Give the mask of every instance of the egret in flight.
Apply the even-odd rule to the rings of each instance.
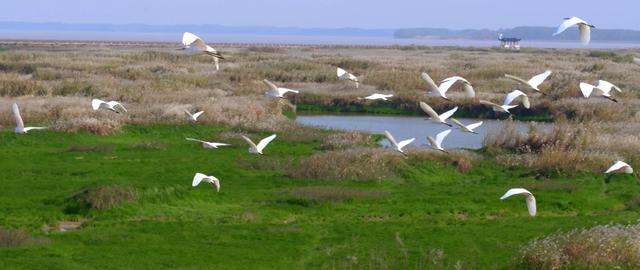
[[[567,29],[573,26],[577,26],[579,31],[581,42],[585,45],[589,44],[591,36],[591,28],[595,28],[595,26],[590,24],[583,20],[577,17],[573,17],[569,18],[566,18],[553,35],[554,36],[558,35],[563,32]]]
[[[299,91],[286,88],[278,87],[267,79],[262,80],[269,88],[269,89],[265,94],[266,96],[276,98],[285,98],[284,95],[289,92],[298,93],[299,93]]]
[[[509,74],[505,74],[505,77],[509,79],[513,80],[535,91],[544,95],[546,95],[539,88],[540,85],[550,76],[552,72],[551,70],[548,70],[543,73],[534,76],[530,79],[527,81],[521,78]]]
[[[339,80],[346,80],[353,81],[357,89],[359,86],[359,82],[358,78],[354,75],[339,67],[337,69],[337,76]]]
[[[222,55],[213,48],[208,45],[199,37],[189,32],[185,32],[183,35],[182,42],[183,46],[182,50],[188,50],[202,52],[213,57],[215,62],[216,70],[220,70],[219,63],[219,59],[226,59]]]
[[[391,94],[380,94],[376,93],[371,95],[370,95],[366,97],[360,98],[357,99],[375,100],[381,100],[388,101],[388,98],[390,98],[394,96]]]
[[[209,142],[201,140],[190,138],[186,138],[186,140],[191,141],[197,142],[201,143],[204,148],[216,148],[216,149],[220,146],[228,146],[231,144],[213,142]]]
[[[219,179],[213,176],[209,176],[201,173],[196,173],[193,178],[192,185],[194,187],[198,186],[201,182],[209,183],[213,185],[212,186],[216,188],[217,192],[221,191],[220,190],[220,183]]]
[[[195,113],[192,114],[192,113],[186,110],[183,111],[187,114],[189,120],[195,122],[196,122],[199,117],[205,112],[203,111],[199,111]]]
[[[529,214],[531,216],[536,216],[537,211],[536,206],[536,200],[532,193],[525,189],[521,188],[514,188],[509,190],[499,199],[503,200],[511,196],[516,195],[524,195]]]
[[[449,129],[448,129],[437,134],[435,140],[432,136],[427,136],[427,139],[430,143],[432,148],[436,150],[443,151],[441,152],[448,153],[442,146],[443,141],[448,134],[453,130]]]
[[[126,108],[120,103],[116,101],[111,101],[107,102],[99,99],[93,99],[92,102],[92,106],[93,110],[103,109],[112,111],[116,113],[120,113],[119,109],[124,110],[122,111],[127,112]]]
[[[619,101],[611,96],[611,90],[616,88],[616,91],[621,91],[620,89],[605,81],[600,81],[600,83],[596,86],[586,83],[580,82],[579,86],[582,93],[585,98],[588,98],[593,95],[603,97],[617,103]]]
[[[243,135],[242,136],[243,139],[250,145],[249,149],[249,153],[251,153],[263,155],[262,151],[270,142],[276,138],[276,134],[274,134],[261,140],[257,145],[249,138]]]
[[[22,134],[28,133],[28,131],[33,130],[38,130],[47,129],[47,127],[25,127],[24,124],[22,117],[21,117],[18,105],[15,102],[12,106],[12,112],[14,119],[16,123],[16,127],[14,130],[15,133]]]
[[[406,156],[406,154],[403,149],[403,148],[411,143],[416,139],[414,138],[413,138],[405,140],[398,142],[395,139],[389,132],[385,130],[385,135],[387,139],[395,150],[401,153]]]
[[[510,105],[517,97],[522,97],[522,102],[525,108],[530,108],[530,103],[527,95],[519,90],[515,90],[510,93],[506,95],[502,105],[499,105],[490,101],[482,100],[478,101],[482,104],[487,105],[492,107],[493,111],[497,112],[501,112],[511,114],[509,110],[518,106],[519,105]]]
[[[605,173],[605,174],[614,173],[612,172],[622,171],[627,174],[632,174],[634,171],[632,167],[628,164],[622,161],[616,161]]]
[[[474,130],[483,124],[483,121],[467,125],[462,124],[461,122],[454,118],[451,118],[451,121],[456,125],[464,132],[472,133],[474,134],[478,134],[478,133],[474,131]]]
[[[439,115],[427,104],[423,102],[419,103],[421,109],[428,115],[430,116],[430,118],[433,122],[440,123],[447,125],[451,127],[452,125],[445,122],[449,118],[457,111],[458,107],[456,107],[446,112]]]
[[[428,74],[422,71],[421,78],[427,83],[428,90],[427,94],[434,95],[441,97],[444,99],[449,100],[449,99],[446,95],[446,93],[452,85],[459,81],[463,82],[463,89],[465,92],[465,96],[471,98],[475,97],[475,92],[470,82],[463,78],[459,76],[450,77],[441,81],[441,84],[438,86]]]

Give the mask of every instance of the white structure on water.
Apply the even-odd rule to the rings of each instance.
[[[519,42],[522,40],[518,38],[505,38],[501,33],[499,36],[499,39],[501,43],[501,48],[513,50],[520,50],[520,47],[521,49]]]

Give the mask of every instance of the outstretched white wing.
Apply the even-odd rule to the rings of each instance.
[[[278,88],[277,90],[278,92],[281,96],[289,92],[298,93],[300,92],[297,90],[290,89],[286,88]]]
[[[581,82],[579,86],[582,93],[585,98],[591,97],[590,96],[592,92],[595,87],[595,86],[585,83]]]
[[[526,203],[528,210],[528,211],[531,216],[535,216],[537,211],[536,206],[536,202],[535,198],[532,193],[525,189],[521,188],[514,188],[509,190],[499,199],[503,200],[514,195],[524,195],[526,199]]]
[[[253,141],[249,138],[243,135],[240,136],[249,144],[251,148],[253,148],[257,149],[257,147]]]
[[[274,91],[278,91],[278,87],[274,84],[273,83],[266,79],[264,79],[263,82],[268,86],[270,90]]]
[[[346,70],[343,69],[339,67],[337,69],[337,77],[338,77],[342,79],[345,74],[347,74]]]
[[[529,81],[525,81],[525,80],[519,77],[513,75],[507,74],[505,74],[506,79],[507,78],[523,84],[530,84]]]
[[[537,75],[531,78],[527,83],[533,88],[538,88],[538,86],[544,82],[551,74],[553,72],[550,70],[548,70],[543,73]]]
[[[196,119],[205,112],[203,111],[199,111],[192,115],[193,118]]]
[[[521,96],[523,97],[522,100],[522,102],[525,108],[530,108],[530,105],[528,97],[526,94],[519,90],[515,90],[506,95],[504,100],[503,105],[509,105],[517,98]]]
[[[590,38],[591,27],[585,24],[581,24],[579,25],[578,25],[581,42],[586,45],[587,44],[590,42]]]
[[[399,142],[400,143],[397,143],[398,148],[402,149],[403,148],[411,143],[415,140],[415,138],[411,138],[411,139],[404,140]]]
[[[98,110],[102,104],[106,104],[106,102],[102,100],[98,99],[93,99],[92,102],[92,106],[93,110]]]
[[[473,130],[477,128],[483,124],[483,121],[479,121],[481,122],[474,123],[467,126],[468,129]]]
[[[607,81],[601,80],[600,81],[599,79],[598,84],[596,87],[606,92],[610,92],[612,88],[619,92],[623,92],[622,91],[620,88],[613,84]]]
[[[203,40],[199,37],[194,34],[189,32],[185,32],[182,39],[182,43],[185,47],[194,48],[200,50],[205,51],[207,50],[207,46]]]
[[[256,146],[257,150],[261,152],[270,142],[276,138],[276,134],[274,134],[261,140]]]
[[[456,125],[461,128],[464,129],[468,128],[467,127],[459,121],[457,119],[453,118],[449,119]]]
[[[204,179],[210,177],[206,175],[201,173],[196,173],[194,176],[192,183],[192,186],[195,187],[199,185],[202,181]]]
[[[446,93],[449,89],[457,80],[444,80],[438,87],[441,93]]]
[[[385,130],[384,132],[386,137],[393,146],[395,148],[399,148],[399,146],[395,139],[390,132],[389,132]]]
[[[452,130],[450,129],[443,131],[438,134],[437,133],[436,139],[435,139],[438,145],[438,146],[442,146],[442,143],[445,138]]]
[[[203,143],[208,143],[205,141],[191,138],[185,138],[186,140],[191,141]]]
[[[440,146],[431,136],[427,136],[427,139],[430,143],[432,147],[436,148],[440,148]]]
[[[465,93],[465,96],[469,98],[474,98],[476,94],[475,95],[475,91],[472,85],[470,84],[465,84],[467,83],[463,84],[463,89]]]
[[[21,117],[18,105],[15,102],[12,106],[12,113],[16,123],[16,128],[19,129],[24,129],[24,123]]]
[[[109,107],[116,109],[116,107],[120,107],[125,112],[127,112],[126,108],[120,103],[116,101],[112,101],[105,103],[110,106]]]
[[[443,121],[445,121],[449,118],[457,111],[458,107],[456,107],[440,115],[440,119]]]
[[[421,109],[428,115],[433,119],[435,120],[439,119],[439,115],[427,104],[423,102],[420,102],[419,104]]]
[[[629,174],[633,173],[633,171],[632,167],[628,164],[622,161],[617,161],[604,173],[610,173],[616,171],[620,169],[625,168],[625,173],[629,173]]]
[[[556,32],[552,35],[555,36],[563,32],[570,27],[571,27],[578,24],[587,24],[587,22],[577,17],[573,17],[566,19],[558,28]]]
[[[438,88],[438,87],[431,77],[426,73],[424,72],[421,73],[421,77],[427,84],[428,90],[433,91],[439,91]]]
[[[211,176],[210,176],[212,179],[212,183],[215,187],[217,192],[221,191],[220,190],[220,183],[219,179],[215,178],[217,177]]]

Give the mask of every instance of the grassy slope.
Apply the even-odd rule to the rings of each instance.
[[[344,268],[348,266],[347,256],[358,257],[356,268],[370,268],[384,264],[392,268],[435,267],[430,262],[449,268],[459,259],[463,265],[484,269],[508,267],[518,248],[533,238],[557,231],[611,222],[633,222],[637,220],[637,211],[625,210],[625,203],[639,192],[640,188],[629,176],[615,176],[605,192],[601,176],[556,177],[545,182],[533,179],[525,169],[504,169],[485,161],[465,174],[434,163],[415,164],[403,171],[402,178],[368,182],[345,182],[290,179],[277,170],[269,169],[274,160],[287,160],[312,154],[316,145],[275,140],[262,157],[247,154],[245,145],[233,140],[235,146],[214,150],[203,149],[199,145],[185,141],[184,136],[209,138],[223,129],[209,126],[129,126],[122,135],[107,137],[49,132],[35,132],[20,137],[8,131],[0,132],[0,182],[0,227],[25,228],[36,235],[41,235],[40,226],[88,214],[93,217],[80,231],[48,234],[49,243],[16,248],[0,248],[0,259],[4,268],[38,268],[44,265],[59,269],[120,269],[124,268],[147,269],[169,268],[243,269]],[[118,184],[137,187],[140,200],[107,210],[77,209],[68,197],[86,186]],[[387,196],[375,198],[349,198],[337,202],[317,201],[294,198],[289,192],[293,187],[324,186],[386,192]],[[498,199],[509,187],[529,187],[538,197],[539,217],[532,218],[527,215],[523,198]],[[216,194],[210,186],[189,187],[194,172],[211,173],[221,179],[222,191]],[[114,152],[68,152],[69,145],[110,144]],[[139,149],[131,146],[148,140],[164,144],[164,149]],[[434,249],[443,250],[444,256],[439,260],[435,259]],[[397,231],[403,240],[405,249],[394,239]]]

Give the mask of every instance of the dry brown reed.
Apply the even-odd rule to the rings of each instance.
[[[404,158],[401,154],[382,149],[356,148],[352,149],[325,152],[313,155],[303,160],[299,164],[288,169],[287,175],[294,178],[311,179],[338,180],[357,180],[361,181],[374,180],[379,180],[390,177],[396,176],[397,168],[405,164]]]
[[[87,189],[73,196],[82,203],[87,205],[92,208],[99,209],[108,209],[122,203],[135,201],[137,198],[137,194],[136,190],[130,187],[118,186],[98,186],[98,187]]]
[[[640,267],[640,225],[603,225],[588,229],[571,231],[567,233],[557,233],[532,241],[522,250],[522,254],[517,263],[518,267],[533,269],[590,268],[602,269],[606,268],[615,269],[625,268],[634,269]]]

